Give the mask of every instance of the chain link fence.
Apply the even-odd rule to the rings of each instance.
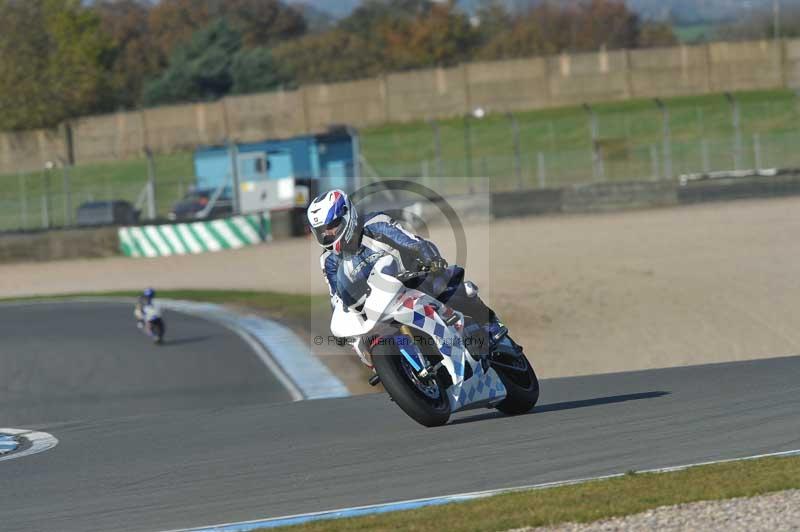
[[[490,176],[492,190],[499,191],[536,188],[554,188],[570,185],[610,181],[632,181],[672,179],[688,174],[738,170],[759,170],[775,168],[800,168],[800,130],[793,132],[763,134],[757,133],[744,138],[705,138],[688,142],[672,142],[667,146],[658,143],[644,146],[617,147],[614,152],[574,149],[545,150],[513,156],[479,156],[473,162],[474,176]],[[409,178],[431,185],[437,183],[437,176],[466,175],[464,159],[448,160],[424,159],[418,162],[394,165],[385,165],[381,168],[383,176]],[[447,179],[450,194],[473,192],[468,186],[458,187],[453,179]]]
[[[800,114],[796,98],[782,93],[765,102],[764,95],[706,99],[703,105],[687,103],[640,102],[611,110],[601,106],[511,114],[479,112],[457,119],[396,125],[364,131],[361,135],[362,154],[361,175],[366,177],[415,179],[447,195],[536,188],[552,188],[593,182],[677,179],[680,175],[721,171],[800,167]],[[81,206],[93,202],[128,202],[143,221],[152,217],[166,218],[175,203],[187,194],[195,182],[191,152],[100,165],[71,167],[59,162],[34,173],[0,176],[0,231],[49,229],[79,225],[78,212]],[[469,178],[485,177],[490,179],[437,179],[458,176]]]
[[[785,95],[772,101],[754,100],[746,95],[739,100],[730,95],[701,105],[668,105],[661,101],[639,102],[626,110],[607,111],[603,106],[538,113],[487,114],[482,110],[460,119],[384,128],[366,137],[363,143],[366,155],[376,175],[384,177],[400,177],[432,182],[438,176],[490,177],[493,190],[557,187],[594,182],[674,179],[684,174],[719,171],[748,170],[799,166],[800,157],[794,147],[800,138],[800,116],[796,99]]]
[[[80,179],[80,168],[60,167],[45,170],[36,174],[21,174],[3,177],[4,186],[0,198],[0,231],[35,230],[69,227],[94,224],[92,217],[85,216],[87,208],[114,208],[110,202],[127,202],[135,218],[129,221],[146,220],[154,213],[156,218],[166,218],[175,203],[186,195],[195,181],[193,177],[181,177],[160,180],[156,178],[152,198],[149,177],[145,175],[138,179],[112,179],[87,181]]]

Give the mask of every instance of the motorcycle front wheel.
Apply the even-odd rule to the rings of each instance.
[[[498,410],[508,415],[518,415],[526,413],[533,409],[538,400],[540,391],[538,378],[532,366],[523,353],[518,357],[504,355],[498,360],[493,359],[492,366],[498,374],[507,392],[506,398],[495,406]]]
[[[396,346],[379,344],[372,350],[372,361],[384,387],[391,397],[404,412],[423,426],[430,427],[440,426],[447,423],[451,414],[449,401],[445,392],[445,388],[437,378],[422,380],[417,377],[416,373],[405,358],[398,351]]]

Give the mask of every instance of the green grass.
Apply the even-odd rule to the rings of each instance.
[[[692,24],[694,25],[678,26],[674,26],[673,30],[680,42],[688,44],[711,41],[714,35],[714,26],[710,24]]]
[[[272,292],[225,290],[157,290],[158,298],[177,299],[222,304],[234,305],[264,312],[275,318],[283,318],[295,320],[308,320],[311,310],[326,308],[329,303],[327,296],[316,296],[300,295]],[[137,297],[141,292],[133,291],[115,291],[95,293],[77,293],[53,296],[39,296],[4,299],[0,301],[31,301],[51,299],[123,297]]]
[[[62,226],[66,220],[65,212],[69,212],[73,221],[78,207],[83,202],[95,200],[122,199],[135,203],[148,180],[147,159],[140,159],[80,165],[70,168],[66,177],[62,168],[23,174],[0,176],[0,228],[38,228],[43,226],[43,197],[49,192],[50,202],[47,208],[52,226]],[[166,214],[173,203],[183,194],[194,179],[194,172],[191,152],[155,156],[157,210],[161,215]],[[27,201],[22,203],[23,191]]]
[[[432,124],[421,121],[368,128],[361,130],[363,154],[379,176],[413,178],[441,187],[432,176],[490,176],[496,189],[545,186],[552,187],[595,180],[635,180],[664,178],[669,168],[665,161],[663,116],[652,100],[636,100],[595,105],[599,136],[598,148],[603,158],[603,175],[594,167],[589,117],[580,106],[514,113],[519,127],[520,160],[516,164],[512,123],[507,115],[490,112],[482,119],[470,119],[471,172],[468,162],[464,119],[438,120],[439,150]],[[800,152],[795,147],[800,141],[800,114],[794,92],[780,90],[736,93],[741,105],[741,150],[737,158],[731,107],[722,94],[717,94],[669,99],[672,161],[671,176],[705,170],[729,170],[737,166],[755,168],[756,135],[761,149],[760,160],[762,167],[800,166]],[[135,201],[148,178],[145,159],[77,166],[71,169],[72,213],[83,200],[116,198]],[[23,176],[28,202],[22,204],[20,176],[0,176],[0,229],[42,227],[42,196],[47,188],[43,172]],[[192,154],[187,152],[156,157],[158,212],[164,216],[193,180]],[[61,225],[65,219],[65,197],[61,169],[50,172],[50,212],[53,225]]]
[[[362,146],[366,157],[380,175],[419,177],[441,173],[450,176],[469,175],[464,118],[438,121],[440,149],[438,153],[434,126],[424,122],[394,124],[362,130]],[[529,185],[538,185],[538,160],[540,152],[544,160],[547,185],[592,181],[592,140],[589,116],[581,107],[570,107],[517,113],[523,180]],[[619,103],[595,105],[599,136],[599,147],[605,163],[605,179],[629,180],[664,176],[664,116],[652,100],[633,100]],[[732,169],[735,163],[733,152],[735,133],[731,106],[722,94],[666,99],[669,110],[674,176],[681,172],[700,171],[707,165],[712,169]],[[793,148],[795,138],[787,139],[786,135],[797,135],[798,111],[794,94],[790,91],[740,92],[742,149],[740,164],[749,168],[754,166],[754,135],[759,134],[763,151],[762,162],[800,164]],[[498,187],[516,186],[512,121],[505,115],[489,113],[484,119],[470,119],[473,175],[491,175]],[[706,163],[703,159],[702,139],[708,140]],[[653,171],[654,158],[658,166],[657,173]]]
[[[275,529],[296,532],[405,530],[418,532],[507,530],[529,526],[548,526],[568,522],[587,522],[639,513],[660,506],[752,496],[790,489],[800,488],[800,457],[772,458],[696,467],[678,472],[658,474],[631,474],[608,480],[596,481],[570,486],[506,494],[469,502],[373,516],[319,522]]]

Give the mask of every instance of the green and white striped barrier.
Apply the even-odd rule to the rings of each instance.
[[[197,254],[239,248],[271,240],[271,227],[269,213],[237,216],[209,221],[163,225],[136,226],[120,228],[119,233],[120,248],[123,254],[130,257],[155,257],[175,255]]]

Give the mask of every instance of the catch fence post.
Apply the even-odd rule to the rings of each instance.
[[[238,145],[233,141],[229,141],[228,145],[230,161],[233,193],[233,210],[234,214],[238,214],[241,212],[240,201],[239,178],[238,153]]]
[[[592,148],[591,147],[592,157],[593,181],[604,181],[605,177],[605,172],[603,160],[599,142],[599,126],[597,114],[589,104],[583,104],[583,108],[587,113],[589,117],[589,123]]]
[[[442,162],[441,134],[439,125],[436,120],[429,120],[432,129],[434,146],[434,151],[436,163],[436,173],[438,178],[444,177]]]
[[[51,223],[50,218],[50,202],[51,198],[50,181],[50,171],[53,166],[53,162],[48,161],[43,172],[44,186],[43,207],[42,212],[44,228],[49,228]]]
[[[28,225],[28,207],[27,192],[25,175],[18,171],[21,202],[21,209],[20,213],[21,217],[21,228],[26,229]]]
[[[49,216],[48,203],[48,198],[46,194],[41,197],[42,201],[42,226],[44,229],[48,229],[50,224]]]
[[[655,145],[650,145],[650,153],[651,167],[652,179],[656,180],[660,179],[660,174],[659,170],[660,166],[659,161],[658,150]]]
[[[756,132],[753,136],[754,160],[756,170],[760,170],[763,168],[762,161],[760,134]]]
[[[156,209],[156,176],[154,158],[152,152],[149,147],[145,147],[144,151],[147,159],[148,180],[147,185],[147,196],[148,218],[152,220],[156,218],[157,214]]]
[[[69,164],[62,161],[63,164],[62,169],[63,186],[64,198],[64,226],[72,226],[72,212],[71,189],[71,182],[69,170]]]
[[[730,93],[728,92],[724,94],[731,107],[732,119],[732,123],[734,130],[734,170],[740,170],[742,167],[742,143],[741,120],[740,102]]]
[[[670,113],[668,108],[661,99],[656,98],[655,103],[662,113],[663,145],[664,167],[664,177],[668,179],[673,178],[673,170],[672,149],[671,136]]]
[[[521,147],[519,125],[516,116],[512,113],[507,113],[511,121],[513,140],[514,163],[514,167],[519,189],[523,188],[521,153]]]
[[[539,188],[542,189],[546,188],[547,176],[546,162],[544,153],[540,151],[537,155],[538,177]]]
[[[470,114],[465,114],[463,118],[464,144],[465,157],[467,177],[472,178],[473,174],[472,145],[470,117]]]

